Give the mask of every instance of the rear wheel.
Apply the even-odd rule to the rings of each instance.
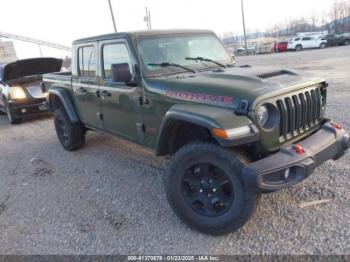
[[[346,40],[344,43],[344,45],[350,45],[350,40]]]
[[[61,144],[65,150],[70,151],[74,151],[79,149],[84,146],[85,140],[85,134],[86,130],[83,124],[79,122],[77,123],[72,123],[66,112],[64,108],[57,108],[54,113],[54,122],[57,135]]]
[[[4,99],[4,102],[5,112],[7,116],[9,123],[13,125],[15,124],[19,124],[22,121],[21,118],[15,116],[11,108],[6,99]]]
[[[235,231],[242,227],[249,219],[254,212],[261,195],[250,191],[246,187],[241,173],[244,164],[230,152],[217,145],[208,143],[193,143],[184,146],[175,154],[169,165],[164,181],[166,192],[168,202],[178,217],[190,226],[199,231],[208,234],[218,235],[227,234]]]
[[[296,51],[301,51],[303,49],[302,45],[297,45],[295,48]]]
[[[323,49],[327,47],[326,43],[321,43],[319,47],[321,49]]]

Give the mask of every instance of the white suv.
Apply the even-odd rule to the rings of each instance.
[[[327,46],[327,41],[326,39],[322,37],[308,36],[305,36],[301,37],[297,37],[290,40],[288,44],[288,49],[291,50],[300,51],[305,48],[326,48]]]

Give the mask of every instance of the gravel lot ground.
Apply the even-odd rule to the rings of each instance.
[[[191,230],[177,219],[166,202],[161,177],[165,167],[165,161],[157,158],[148,150],[115,138],[94,133],[88,133],[86,147],[75,153],[65,152],[58,143],[51,118],[46,117],[34,118],[15,127],[8,124],[5,117],[0,116],[0,254],[194,254],[350,254],[350,154],[335,162],[329,161],[317,170],[309,179],[290,189],[263,196],[256,214],[244,228],[233,234],[221,237],[210,237]],[[344,127],[350,130],[349,110],[350,92],[350,46],[327,49],[237,58],[239,64],[257,64],[304,70],[325,77],[329,81],[328,116],[342,123]],[[319,199],[333,199],[330,203],[302,209],[297,206],[301,202]]]

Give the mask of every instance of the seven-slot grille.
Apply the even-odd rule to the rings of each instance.
[[[292,138],[316,125],[320,122],[321,114],[322,99],[321,95],[321,91],[319,87],[309,90],[281,99],[277,100],[276,103],[280,116],[280,123],[279,125],[281,138],[287,140]]]

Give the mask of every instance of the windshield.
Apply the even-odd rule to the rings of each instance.
[[[147,75],[154,75],[174,73],[184,72],[185,70],[179,67],[171,67],[173,66],[163,67],[155,66],[155,64],[168,63],[181,65],[195,70],[215,67],[219,66],[213,62],[205,61],[200,61],[185,59],[189,57],[204,57],[211,60],[219,62],[226,65],[233,63],[233,59],[229,55],[221,43],[214,34],[192,34],[190,35],[173,35],[169,36],[165,35],[146,37],[141,37],[139,40],[139,48],[144,70]]]

